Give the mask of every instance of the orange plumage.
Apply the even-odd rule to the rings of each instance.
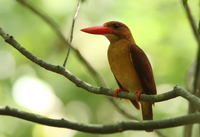
[[[92,27],[83,29],[81,30],[88,33],[104,35],[109,39],[110,43],[108,51],[108,58],[110,66],[111,69],[116,79],[118,84],[121,89],[126,90],[130,92],[135,92],[141,91],[143,95],[144,94],[152,95],[156,94],[156,87],[155,83],[151,66],[149,61],[143,50],[138,47],[135,42],[130,31],[126,25],[122,23],[114,21],[111,21],[106,23],[102,26]],[[144,120],[152,120],[153,118],[152,105],[154,103],[150,102],[140,101],[141,106],[142,110],[142,115]],[[132,102],[137,109],[140,109],[139,105],[138,100],[134,100],[136,101],[132,101]]]

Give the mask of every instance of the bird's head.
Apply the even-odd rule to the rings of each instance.
[[[100,35],[103,35],[107,37],[110,42],[118,41],[118,40],[122,39],[133,40],[131,33],[128,27],[124,24],[120,22],[115,21],[111,21],[106,23],[105,23],[101,26],[90,27],[88,28],[81,29],[81,31],[88,33]]]

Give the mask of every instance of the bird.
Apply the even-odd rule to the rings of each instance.
[[[156,86],[155,82],[152,68],[147,56],[143,50],[137,45],[133,37],[129,28],[124,24],[120,22],[116,21],[110,21],[105,23],[101,26],[97,26],[81,29],[81,31],[92,34],[103,35],[109,40],[110,44],[107,51],[108,61],[112,72],[120,88],[114,90],[114,96],[117,96],[119,92],[125,91],[130,92],[134,92],[136,96],[136,100],[131,100],[131,103],[138,109],[142,108],[142,116],[143,120],[153,120],[153,113],[152,108],[153,102],[140,101],[140,94],[155,95],[157,94]]]

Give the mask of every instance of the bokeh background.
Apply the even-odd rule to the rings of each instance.
[[[152,1],[146,0],[85,0],[81,7],[76,23],[73,44],[102,76],[109,87],[115,89],[117,85],[109,68],[107,60],[107,50],[109,43],[107,39],[101,36],[91,35],[81,32],[80,29],[86,27],[100,25],[108,21],[114,20],[123,22],[129,26],[137,43],[147,54],[152,64],[159,94],[170,90],[177,84],[188,89],[191,85],[192,73],[192,68],[195,58],[197,46],[180,0],[156,0]],[[0,38],[0,106],[8,105],[22,110],[39,114],[53,118],[63,118],[79,122],[104,124],[117,122],[122,120],[127,121],[128,119],[115,110],[117,109],[109,102],[105,96],[92,94],[77,87],[67,79],[59,75],[47,71],[31,62],[10,46],[9,46]],[[14,0],[0,0],[0,26],[36,56],[50,63],[62,65],[66,54],[66,47],[48,25],[37,16]],[[49,127],[33,123],[10,117],[0,116],[0,137],[105,137],[153,137],[158,136],[154,133],[148,133],[141,131],[128,131],[121,133],[106,135],[97,135],[79,132],[71,130]],[[75,9],[77,1],[73,0],[27,0],[33,5],[45,12],[49,16],[53,18],[60,26],[66,37],[69,37],[71,22]],[[163,119],[183,115],[187,113],[187,101],[181,98],[177,98],[165,102],[157,103],[154,108],[155,119]],[[67,68],[77,76],[83,80],[97,86],[94,79],[72,51],[67,64]],[[137,111],[132,105],[123,100],[117,99],[115,100],[128,112],[137,117],[141,118],[141,112]],[[180,137],[183,131],[183,127],[178,127],[174,128],[159,130],[170,137]],[[193,0],[190,4],[193,16],[197,19],[199,18],[198,0]]]

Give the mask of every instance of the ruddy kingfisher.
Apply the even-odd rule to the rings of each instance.
[[[94,34],[103,35],[110,41],[110,43],[107,54],[110,67],[119,86],[119,88],[114,91],[114,95],[117,96],[120,91],[123,91],[134,92],[136,96],[136,100],[131,100],[132,104],[138,109],[140,109],[140,103],[141,105],[143,120],[152,120],[153,118],[152,106],[153,102],[140,101],[139,99],[141,94],[154,95],[157,93],[156,89],[156,85],[154,79],[152,68],[150,63],[146,55],[142,49],[136,45],[135,41],[128,27],[124,24],[120,22],[115,21],[111,21],[99,26],[91,27],[82,29],[81,31],[88,33]]]

